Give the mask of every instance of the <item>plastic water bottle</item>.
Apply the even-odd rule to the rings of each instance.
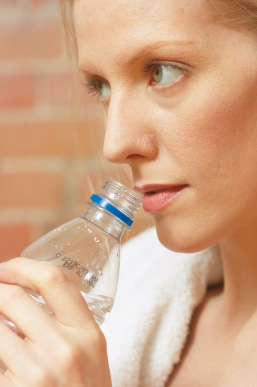
[[[123,232],[130,229],[133,223],[134,214],[139,208],[142,202],[140,196],[132,190],[113,180],[109,180],[105,184],[100,194],[91,196],[88,211],[82,216],[68,222],[51,231],[33,243],[24,250],[21,255],[25,257],[41,261],[62,268],[69,279],[77,286],[87,303],[96,321],[100,325],[104,321],[106,313],[111,311],[115,296],[119,274],[120,242]],[[42,307],[50,314],[54,315],[45,302],[42,296],[27,289],[28,294]],[[20,336],[24,337],[14,324],[1,314],[1,320]],[[0,359],[0,373],[7,369]]]
[[[106,313],[111,311],[113,304],[117,286],[119,270],[120,250],[120,240],[125,229],[130,230],[133,223],[134,215],[141,205],[141,197],[131,189],[114,180],[110,180],[105,183],[100,194],[93,194],[90,199],[88,211],[82,216],[68,222],[51,231],[26,248],[21,255],[25,257],[41,261],[61,268],[70,280],[77,286],[87,303],[96,321],[100,325],[104,321]],[[42,296],[32,291],[28,291],[29,295],[49,313],[52,314]]]

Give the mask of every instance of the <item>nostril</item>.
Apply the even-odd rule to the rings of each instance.
[[[158,152],[158,145],[154,138],[146,133],[138,133],[137,135],[123,131],[115,134],[115,136],[111,136],[110,133],[106,132],[104,143],[103,152],[105,158],[109,161],[115,163],[133,163],[140,162],[145,159],[146,160],[153,160],[157,156]]]
[[[129,160],[133,160],[137,158],[144,158],[144,156],[140,154],[137,154],[133,153],[135,154],[131,154],[127,156],[128,161]]]

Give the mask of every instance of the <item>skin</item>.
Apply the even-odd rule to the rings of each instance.
[[[158,2],[146,0],[121,2],[113,0],[106,5],[104,0],[74,0],[74,19],[78,48],[78,65],[88,83],[105,87],[98,97],[105,110],[106,123],[105,128],[104,155],[110,162],[130,165],[135,186],[141,187],[147,184],[186,184],[187,186],[171,205],[153,214],[159,239],[167,247],[176,251],[195,252],[219,243],[224,271],[224,285],[217,292],[209,292],[203,305],[196,314],[189,343],[182,363],[188,372],[190,386],[201,386],[205,376],[209,377],[209,385],[215,385],[212,376],[215,366],[208,375],[198,371],[204,363],[210,370],[210,362],[206,363],[206,359],[213,359],[213,364],[226,364],[225,371],[219,370],[219,385],[233,386],[240,380],[246,382],[245,375],[252,381],[257,379],[254,368],[249,366],[253,357],[252,346],[248,345],[255,337],[257,294],[257,241],[257,83],[257,36],[245,29],[222,23],[215,18],[207,1],[165,0]],[[162,86],[155,81],[151,72],[146,73],[144,69],[153,59],[156,63],[179,65],[184,72],[174,83]],[[185,378],[179,376],[171,381],[172,386],[185,386]],[[206,337],[215,331],[211,340],[203,342],[200,337]],[[242,353],[248,359],[247,363],[242,361]]]
[[[219,242],[224,271],[224,287],[208,292],[205,300],[195,314],[189,339],[180,364],[166,386],[185,387],[250,385],[257,380],[255,372],[256,346],[257,264],[256,260],[257,200],[257,38],[248,31],[219,23],[214,17],[206,1],[166,0],[159,2],[148,0],[111,0],[106,7],[106,0],[74,0],[74,20],[78,46],[78,64],[87,82],[103,82],[105,89],[111,88],[111,97],[99,99],[105,108],[106,128],[104,146],[104,154],[108,161],[130,165],[134,183],[138,187],[148,184],[183,184],[187,185],[173,203],[161,211],[153,213],[159,238],[164,245],[176,251],[194,252]],[[96,386],[111,387],[105,340],[79,292],[73,288],[60,269],[19,257],[6,263],[0,270],[0,311],[14,322],[24,333],[27,339],[23,341],[0,322],[0,358],[7,363],[8,371],[0,377],[0,386],[52,386],[65,387]],[[173,84],[161,86],[154,81],[152,72],[145,72],[145,67],[153,60],[165,65],[172,64],[182,68],[182,72]],[[24,292],[23,287],[38,291],[57,315],[54,320],[43,312]]]
[[[25,340],[13,332],[0,320],[0,357],[8,369],[4,374],[0,374],[0,386],[5,387],[71,387],[89,387],[96,386],[111,387],[111,382],[106,351],[106,345],[104,337],[89,310],[86,303],[77,288],[69,282],[63,271],[56,267],[43,264],[41,262],[23,258],[17,258],[4,263],[0,271],[0,309],[2,314],[12,321],[25,336]],[[23,288],[29,289],[41,294],[55,315],[55,319],[52,318],[28,296]]]
[[[79,50],[79,67],[88,79],[97,76],[106,80],[111,86],[111,99],[103,101],[106,112],[106,130],[104,148],[105,157],[112,162],[129,164],[132,170],[134,185],[139,186],[146,184],[188,184],[188,188],[180,196],[175,205],[153,215],[161,243],[174,250],[191,252],[203,249],[225,238],[242,231],[243,227],[257,227],[256,210],[257,169],[256,156],[257,133],[255,123],[257,118],[256,99],[257,74],[256,69],[256,51],[257,39],[250,39],[246,33],[222,27],[216,23],[202,1],[188,2],[162,1],[162,5],[150,1],[129,2],[125,11],[121,2],[112,1],[110,7],[105,7],[103,1],[96,2],[77,0],[73,9]],[[162,61],[186,65],[185,75],[168,88],[151,85],[151,77],[142,71],[148,61],[156,58]],[[189,42],[189,44],[158,44],[171,39]],[[155,44],[156,49],[145,49],[149,44]],[[144,54],[138,55],[138,50],[143,50]]]

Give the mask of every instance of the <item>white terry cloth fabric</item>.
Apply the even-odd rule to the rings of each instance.
[[[107,342],[109,361],[112,377],[113,387],[163,387],[167,380],[175,364],[179,362],[182,350],[186,340],[193,311],[203,298],[208,285],[220,282],[222,278],[222,269],[218,250],[215,246],[200,253],[190,254],[175,253],[162,246],[157,237],[155,229],[151,228],[127,242],[122,249],[120,275],[117,293],[113,309],[102,326]]]

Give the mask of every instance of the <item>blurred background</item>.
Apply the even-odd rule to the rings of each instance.
[[[80,83],[75,72],[70,70],[69,62],[65,53],[65,47],[58,7],[58,0],[0,0],[0,262],[19,255],[22,250],[37,238],[64,222],[83,214],[87,208],[86,202],[93,191],[97,193],[105,180],[111,177],[131,186],[129,179],[125,171],[113,167],[101,159],[101,150],[103,138],[101,112],[93,100],[89,100],[84,91],[77,92],[76,85]],[[123,236],[125,240],[153,224],[151,218],[141,210],[136,217],[135,225],[129,235]]]

